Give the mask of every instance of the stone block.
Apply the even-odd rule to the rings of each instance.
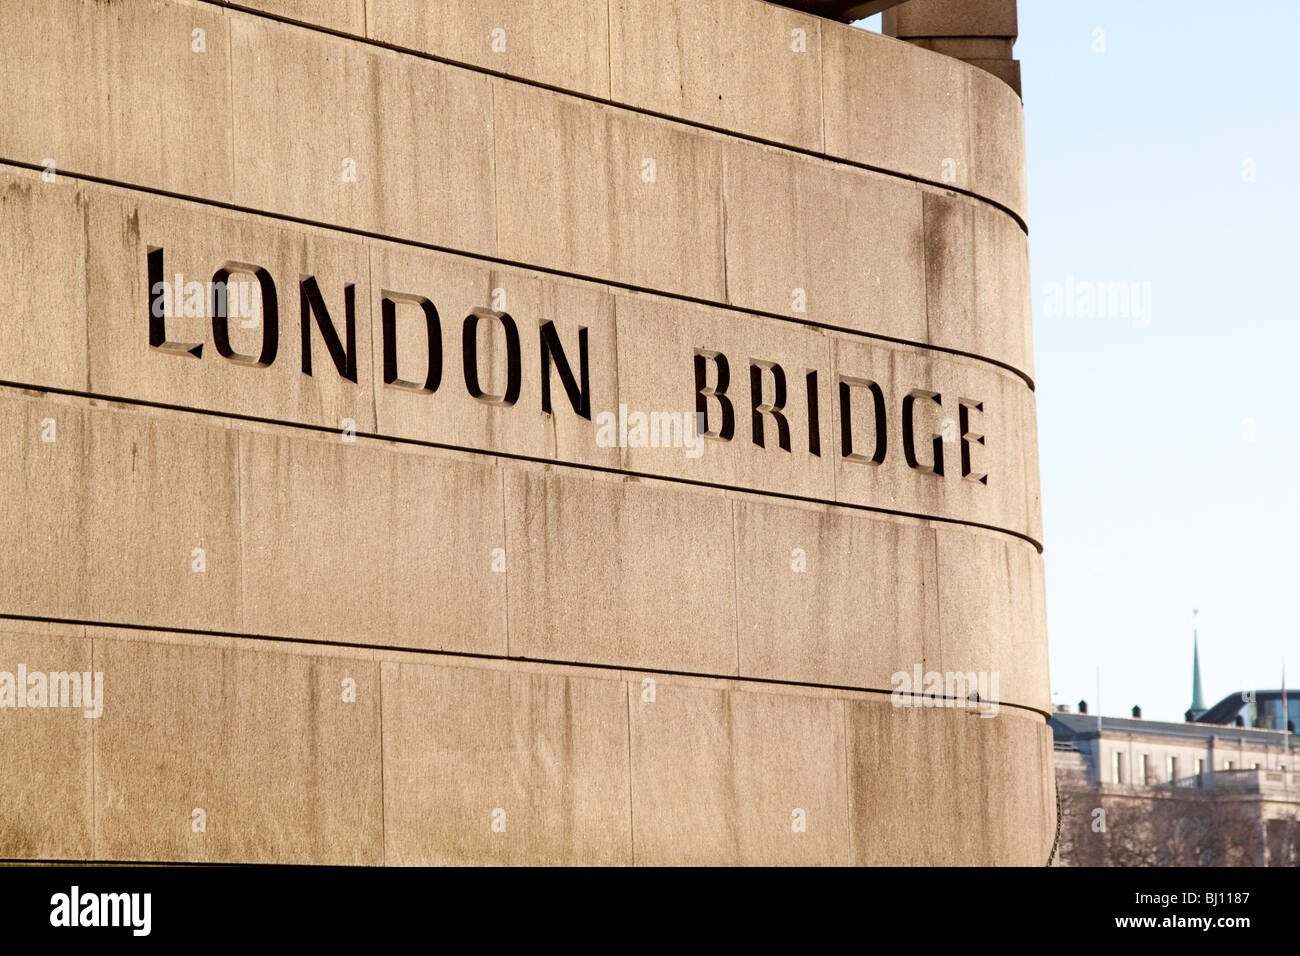
[[[84,228],[89,200],[78,183],[67,178],[46,184],[38,174],[6,170],[0,177],[0,259],[7,264],[6,279],[0,290],[0,381],[72,389],[87,388],[86,323],[88,293],[85,264],[89,239]]]
[[[1055,808],[1047,785],[1053,774],[1050,756],[1050,732],[1042,716],[1002,709],[996,717],[984,718],[973,708],[893,707],[888,698],[855,700],[847,705],[850,810],[854,864],[897,866],[1006,865],[1045,866],[1055,833]]]
[[[236,435],[223,427],[198,427],[174,413],[113,410],[83,399],[6,394],[0,398],[4,468],[0,470],[0,499],[16,504],[3,512],[0,558],[0,606],[11,612],[43,617],[231,631],[240,619]]]
[[[815,17],[769,5],[757,6],[750,0],[723,0],[711,3],[664,3],[653,0],[610,0],[612,98],[617,102],[720,129],[811,150],[822,149],[820,21]]]
[[[379,865],[383,860],[378,664],[365,653],[337,654],[316,646],[305,652],[269,647],[265,643],[93,630],[96,667],[104,672],[106,705],[95,732],[96,849],[101,859],[335,865]],[[345,700],[345,683],[351,680],[356,700]]]
[[[1027,236],[1010,217],[984,203],[954,194],[929,191],[924,194],[926,301],[932,341],[1001,363],[1033,378],[1032,331]]]
[[[922,218],[922,191],[915,184],[754,144],[732,140],[725,150],[727,225],[727,284],[729,301],[737,306],[865,333],[924,343],[932,337],[927,325]]]
[[[144,0],[134,3],[85,3],[78,0],[10,0],[0,10],[0,41],[6,51],[0,74],[0,156],[60,171],[87,173],[114,180],[222,200],[230,199],[232,139],[230,120],[230,57],[226,11],[212,4],[177,0]]]
[[[622,682],[561,673],[389,660],[383,663],[385,856],[389,865],[613,865],[630,863],[632,849],[629,812],[627,703]]]
[[[736,623],[731,504],[723,493],[681,489],[662,484],[520,467],[506,472],[506,497],[509,526],[510,648],[511,656],[712,674],[736,673]]]
[[[7,859],[80,860],[93,859],[93,771],[94,707],[87,709],[81,696],[82,674],[91,673],[91,698],[102,705],[102,697],[94,690],[91,644],[82,627],[7,620],[0,622],[0,670],[8,690],[0,687],[4,710],[0,711],[0,760],[6,771],[0,778],[0,857]],[[18,699],[37,701],[43,698],[27,694],[42,686],[47,704],[53,689],[61,706],[17,707]],[[71,674],[66,684],[62,677],[50,680],[50,674]],[[72,706],[74,687],[80,707]],[[30,679],[38,673],[45,676],[33,684]]]
[[[924,523],[873,515],[849,509],[768,501],[745,497],[735,500],[740,673],[744,677],[890,690],[892,675],[934,658],[938,646],[936,621],[941,584],[936,575],[933,534]]]
[[[608,97],[610,86],[608,0],[449,0],[433,7],[421,0],[367,0],[368,35],[374,40],[592,96]]]
[[[641,685],[628,683],[631,730],[632,813],[637,865],[820,865],[848,863],[843,702],[830,697],[732,689],[660,680],[656,682],[654,702],[645,701]]]
[[[241,205],[326,224],[374,232],[479,253],[493,253],[496,235],[491,184],[493,178],[491,93],[488,78],[450,66],[263,19],[231,15],[233,125],[240,148],[234,155],[235,197]],[[299,69],[284,71],[285,61],[301,65]]]
[[[495,106],[499,255],[504,259],[653,290],[717,301],[725,299],[721,186],[722,142],[718,137],[653,118],[501,80],[495,80]]]
[[[494,464],[421,449],[397,449],[374,442],[345,443],[341,437],[309,437],[247,430],[239,435],[244,627],[251,633],[357,643],[488,654],[505,653],[505,574],[493,570],[496,549],[505,548],[501,474]]]
[[[240,0],[241,6],[273,16],[313,25],[356,36],[365,36],[367,2],[373,7],[379,0]]]

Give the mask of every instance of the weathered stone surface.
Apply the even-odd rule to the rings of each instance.
[[[0,380],[37,383],[68,389],[84,389],[87,381],[86,326],[88,292],[85,267],[89,239],[84,228],[89,200],[75,181],[65,179],[46,184],[33,174],[16,176],[0,175],[0,260],[7,264],[6,281],[0,284]]]
[[[367,6],[374,7],[380,0],[240,0],[240,6],[275,16],[327,28],[356,36],[365,36]]]
[[[0,33],[6,53],[0,65],[0,156],[50,169],[89,173],[118,181],[221,199],[230,196],[232,139],[230,126],[229,53],[225,11],[210,4],[175,0],[147,0],[130,4],[82,3],[75,0],[13,0],[0,6]]]
[[[910,674],[916,663],[936,663],[938,643],[936,619],[943,584],[936,572],[933,533],[924,523],[820,506],[737,498],[735,504],[740,674],[747,676],[890,690],[892,674],[902,671]]]
[[[1024,219],[1026,209],[1024,169],[1023,112],[1018,95],[1003,82],[975,66],[895,40],[846,26],[827,23],[822,29],[824,121],[827,153],[884,170],[911,175],[933,183],[964,189],[1004,206]],[[895,109],[898,103],[911,103],[907,110]]]
[[[447,0],[434,7],[420,0],[367,0],[368,36],[383,42],[593,96],[608,97],[610,86],[608,0]]]
[[[976,66],[969,71],[972,176],[975,187],[972,191],[1004,206],[1024,220],[1028,215],[1026,167],[1024,157],[1024,112],[1017,90],[1009,86],[1007,80]]]
[[[513,664],[223,638],[7,624],[0,653],[49,669],[89,668],[104,673],[104,708],[91,733],[91,720],[65,709],[25,712],[22,733],[46,733],[57,746],[39,748],[0,732],[0,754],[9,766],[22,766],[19,825],[2,830],[5,857],[65,853],[74,858],[346,864],[513,863],[650,864],[1041,863],[1050,845],[1054,819],[1050,775],[1050,738],[1041,717],[1005,707],[992,719],[972,709],[894,706],[889,697],[652,674]],[[29,797],[35,785],[57,787],[63,843],[32,845],[45,811]],[[94,846],[89,846],[93,787]],[[1006,767],[1039,768],[1009,775]]]
[[[787,314],[802,308],[811,320],[970,351],[1023,368],[1028,363],[1020,314],[988,323],[990,343],[968,343],[918,306],[916,186],[758,146],[681,128],[664,121],[374,48],[289,25],[231,13],[234,125],[242,146],[232,161],[235,201],[288,215],[512,259],[609,280]],[[1021,209],[1008,192],[1023,191],[1023,166],[1007,162],[1007,143],[1020,141],[1019,101],[964,73],[964,65],[941,55],[923,61],[941,80],[912,68],[911,56],[924,53],[849,35],[828,23],[828,36],[837,37],[826,55],[884,57],[872,66],[952,102],[923,112],[944,129],[916,136],[914,112],[902,117],[913,157],[897,164],[900,172],[971,189],[976,166],[1001,179],[991,198]],[[861,112],[877,100],[848,91],[828,94],[828,134],[892,136],[875,115],[835,116],[836,103]],[[1027,299],[1022,255],[1012,252],[999,262],[981,261],[1002,298]],[[349,127],[320,121],[359,90],[369,91],[381,108],[350,112]],[[297,88],[277,70],[274,48],[314,65]],[[149,184],[211,198],[225,198],[227,188],[187,188],[164,171]],[[874,145],[828,144],[830,152],[871,163]],[[980,235],[1019,229],[990,211]],[[730,187],[723,202],[720,170],[724,153]],[[973,138],[973,128],[988,129],[992,148]],[[573,140],[596,144],[590,152],[566,149]],[[428,150],[427,144],[452,140],[455,150]],[[107,167],[89,160],[80,167],[102,175]],[[770,188],[742,188],[751,181],[768,182]]]
[[[940,541],[962,545],[951,560],[920,523],[825,506],[806,506],[700,489],[519,465],[506,468],[449,453],[268,429],[225,428],[173,413],[134,414],[82,406],[77,399],[4,401],[12,444],[6,489],[40,488],[42,507],[6,512],[4,607],[25,614],[670,670],[889,689],[891,675],[920,663],[1003,673],[1001,699],[1044,707],[1045,661],[1041,652],[1041,569],[1031,546],[999,534],[939,524]],[[598,557],[598,541],[629,542],[625,549]],[[173,451],[165,464],[147,453],[160,442]],[[47,419],[55,422],[57,442],[40,441]],[[63,552],[75,542],[81,562],[70,567]],[[459,503],[454,520],[443,502]]]
[[[1004,536],[948,525],[936,526],[940,651],[934,671],[998,674],[1000,699],[1046,711],[1051,709],[1045,626],[1043,620],[1042,558],[1031,548]]]
[[[820,506],[737,499],[735,503],[740,676],[889,690],[895,687],[894,675],[904,673],[911,682],[915,671],[988,675],[991,700],[1049,710],[1042,560],[1031,544],[997,533],[942,523],[924,523]]]
[[[498,250],[502,259],[721,302],[725,297],[721,179],[722,140],[713,135],[548,91],[494,80],[499,239]]]
[[[384,826],[387,863],[394,865],[535,864],[554,865],[630,863],[632,846],[629,815],[627,702],[623,684],[614,680],[585,678],[551,670],[521,670],[392,660],[383,662],[384,752]]]
[[[0,597],[4,611],[40,616],[492,653],[505,653],[505,576],[492,570],[497,550],[505,547],[501,475],[495,466],[441,455],[433,468],[424,452],[345,442],[342,437],[312,437],[234,430],[169,413],[134,414],[89,407],[76,399],[24,400],[6,396],[0,402],[7,444],[0,482],[7,500],[29,503],[3,512]],[[465,515],[449,513],[444,502],[455,500]],[[429,616],[427,605],[440,600],[439,615]]]
[[[17,0],[0,15],[0,30],[10,39],[5,101],[42,96],[41,105],[6,118],[3,156],[209,198],[230,199],[359,228],[440,230],[439,243],[482,251],[491,232],[490,208],[464,205],[492,197],[476,186],[491,179],[492,113],[486,76],[243,12],[181,0],[153,0],[132,8],[54,0],[56,17]],[[558,12],[554,4],[459,1],[435,14],[411,0],[377,0],[365,9],[372,39],[589,96],[611,96],[616,102],[665,115],[966,189],[1025,215],[1022,114],[1017,94],[982,68],[878,35],[771,5],[729,0],[745,12],[721,27],[722,11],[635,0],[566,0]],[[295,0],[261,0],[253,5],[273,15],[361,36],[357,0],[333,0],[328,7]],[[109,122],[103,129],[76,119],[88,102]],[[375,104],[373,110],[348,110],[340,128],[338,104],[360,100]],[[26,79],[50,63],[67,61],[34,88]],[[341,179],[346,159],[355,161],[356,182]],[[527,95],[526,85],[507,79],[502,87]],[[107,44],[119,31],[137,45]],[[276,68],[286,60],[305,65],[295,72]],[[96,38],[88,56],[80,43],[84,36]],[[428,143],[457,144],[455,149],[428,149]],[[35,32],[36,22],[52,22],[54,29]],[[806,33],[802,53],[795,30]]]
[[[1027,236],[1009,217],[987,205],[958,195],[927,191],[924,195],[926,301],[931,340],[940,344],[955,343],[964,351],[994,360],[1032,377],[1033,371]]]
[[[720,492],[682,491],[661,485],[537,469],[515,469],[506,476],[512,656],[713,674],[736,674],[736,602],[730,501]]]
[[[244,628],[252,633],[489,654],[505,653],[505,574],[493,571],[494,552],[505,545],[501,472],[491,463],[342,440],[246,431],[239,436],[240,534],[245,604]]]
[[[471,252],[493,252],[496,240],[491,182],[493,177],[491,92],[486,77],[432,62],[279,23],[231,15],[232,109],[239,150],[233,155],[236,200],[243,205],[320,222],[435,243]],[[306,70],[284,71],[285,61],[310,64]],[[348,108],[360,99],[368,109]]]
[[[1023,390],[1019,395],[1020,409],[1020,425],[1023,442],[1028,525],[1032,537],[1041,542],[1042,538],[1042,512],[1038,441],[1038,430],[1036,414],[1036,400],[1034,394]]]
[[[820,19],[770,6],[760,7],[750,0],[723,0],[711,3],[665,3],[652,0],[609,0],[612,99],[638,108],[809,150],[822,150]]]
[[[95,731],[96,852],[101,859],[373,865],[383,862],[378,664],[367,656],[335,654],[316,645],[305,652],[251,642],[90,630],[95,646],[95,667],[104,673],[106,705]],[[344,699],[349,680],[356,700]]]
[[[632,813],[638,865],[713,865],[842,864],[848,862],[843,702],[829,697],[733,690],[656,679],[653,702],[646,700],[642,684],[630,683]]]
[[[1018,32],[1017,7],[1015,0],[978,0],[957,4],[941,0],[909,0],[909,2],[892,7],[885,15],[889,22],[889,33],[894,36],[921,37],[949,36],[1016,37]]]
[[[13,380],[46,387],[77,384],[54,370],[88,357],[91,392],[342,431],[348,429],[468,449],[587,465],[982,523],[1038,538],[1036,459],[1032,439],[1032,395],[1020,379],[987,363],[664,298],[439,253],[89,184],[80,188],[90,247],[76,234],[48,260],[36,261],[20,287],[25,303],[55,300],[65,266],[84,281],[85,342],[75,321],[59,318],[64,329],[6,357]],[[926,196],[926,275],[917,249],[907,296],[875,296],[879,315],[916,314],[928,297],[933,321],[949,340],[1011,358],[1029,355],[1023,236],[1009,221],[963,197]],[[631,429],[609,427],[609,419],[675,415],[679,433],[696,412],[695,356],[701,350],[727,357],[735,428],[731,441],[705,440],[692,449],[686,432],[659,448],[658,432],[639,441]],[[959,397],[987,404],[983,412],[969,411],[971,430],[989,437],[983,447],[972,443],[972,466],[992,476],[987,486],[961,481],[958,460],[942,480],[907,467],[902,451],[901,401],[913,388],[929,388],[946,397],[936,420],[923,400],[918,411],[917,448],[929,449],[928,428],[943,426],[947,459],[960,459]],[[843,458],[837,374],[881,382],[886,402],[887,460],[878,470]],[[475,310],[510,314],[518,344],[517,394],[512,404],[491,397],[509,393],[505,322],[490,314],[477,323],[475,369],[483,395],[475,399],[465,384],[464,320]],[[854,312],[838,313],[839,301],[870,302],[870,282],[824,283],[810,267],[790,276],[811,275],[808,301],[819,319],[853,321]],[[229,300],[253,299],[252,317],[225,321],[234,358],[221,357],[206,286],[223,266],[230,274]],[[161,248],[163,282],[173,289],[163,348],[150,347],[150,253]],[[751,363],[776,363],[785,379],[788,435],[764,412],[764,445],[754,441],[752,405],[775,402],[776,369],[762,367],[758,394],[751,383]],[[782,243],[771,242],[766,253],[732,255],[735,275],[781,296],[758,261],[775,256]],[[258,367],[269,329],[258,270],[264,270],[279,302],[277,352],[268,366]],[[569,396],[556,356],[562,355],[577,388],[584,328],[588,352],[587,406]],[[854,431],[860,446],[874,437],[867,393],[856,389]],[[312,374],[304,372],[302,289],[310,277],[321,301],[307,311]],[[428,320],[421,301],[436,309],[439,375],[431,393]],[[385,364],[384,299],[392,301],[396,367],[392,383]],[[346,339],[348,295],[354,301],[349,373],[325,332]],[[549,323],[559,348],[549,344],[548,414],[542,397],[542,328]],[[816,372],[818,454],[812,454],[808,372]],[[13,194],[41,197],[39,190],[34,173],[13,177]],[[43,310],[6,324],[27,341]],[[720,405],[709,400],[709,426],[717,431]],[[743,228],[761,234],[763,217],[755,215]],[[708,359],[707,379],[716,385],[716,359]],[[916,334],[900,324],[889,331]]]
[[[372,0],[102,3],[17,0],[0,5],[0,372],[0,666],[104,672],[103,715],[7,709],[0,675],[0,766],[0,858],[344,864],[650,864],[1043,863],[1054,826],[1044,610],[1024,203],[1023,124],[1019,99],[998,78],[951,57],[1002,62],[1010,41],[988,16],[968,36],[956,16],[916,47],[754,0],[690,4],[635,0]],[[955,691],[928,709],[887,691],[919,672],[984,677],[978,707]],[[207,284],[228,279],[244,314],[214,311]],[[170,308],[152,314],[156,289],[169,288]]]
[[[966,62],[988,73],[1008,86],[1019,95],[1022,89],[1020,61],[1003,57],[990,58],[976,57],[963,57]]]
[[[0,758],[6,771],[0,777],[0,858],[13,859],[83,860],[93,858],[93,743],[95,719],[85,707],[15,707],[16,695],[0,713]],[[11,692],[25,694],[28,688],[18,683],[20,665],[28,678],[34,673],[79,674],[94,672],[90,642],[81,627],[0,620],[0,667],[14,682]],[[59,700],[63,702],[63,683],[59,680]]]
[[[845,26],[826,24],[823,29],[823,82],[826,152],[858,162],[964,188],[973,187],[970,163],[970,124],[968,108],[968,67],[953,59],[913,48],[907,44]],[[899,101],[913,104],[906,112],[893,108]],[[1011,144],[1004,144],[1010,156]]]
[[[1005,865],[1042,866],[1047,862],[1055,827],[1055,807],[1052,797],[1051,733],[1041,716],[1003,709],[996,717],[984,718],[973,708],[894,707],[884,698],[855,700],[846,704],[853,862],[859,865]]]
[[[956,347],[957,339],[933,335],[927,320],[925,259],[923,255],[922,190],[908,183],[766,147],[735,141],[725,151],[727,226],[727,283],[730,302],[738,306],[871,334]]]
[[[0,604],[6,612],[46,617],[231,631],[239,619],[236,456],[236,434],[221,427],[196,428],[192,423],[157,414],[142,415],[90,406],[82,399],[18,397],[10,389],[0,396],[1,447],[0,500],[14,504],[0,512]]]

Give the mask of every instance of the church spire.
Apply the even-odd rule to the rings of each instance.
[[[1193,614],[1193,683],[1191,709],[1194,717],[1199,717],[1206,709],[1203,702],[1199,661],[1197,626],[1197,619],[1198,611],[1194,609]]]

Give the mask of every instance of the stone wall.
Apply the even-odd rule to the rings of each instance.
[[[389,863],[1046,863],[1055,835],[1020,100],[1002,80],[959,60],[758,0],[666,4],[660,0],[244,0],[4,0],[0,31],[0,672],[103,673],[102,714],[6,703],[0,674],[0,858],[382,864]],[[994,674],[979,706],[894,706],[895,674]],[[659,421],[650,444],[635,416]]]

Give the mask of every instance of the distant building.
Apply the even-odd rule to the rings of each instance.
[[[1060,861],[1063,865],[1293,865],[1300,860],[1300,748],[1294,735],[1271,727],[1280,715],[1280,692],[1259,691],[1234,694],[1207,710],[1199,722],[1177,723],[1057,712],[1052,719],[1058,787],[1063,801]],[[1251,726],[1234,725],[1239,716]]]
[[[1293,692],[1289,694],[1284,690],[1260,690],[1230,694],[1194,719],[1199,723],[1224,725],[1271,730],[1287,730],[1293,735],[1300,718],[1300,696]],[[1286,717],[1285,725],[1282,716],[1285,711]]]
[[[1060,706],[1051,721],[1060,810],[1057,860],[1063,865],[1295,865],[1300,862],[1300,747],[1293,732],[1300,717],[1300,701],[1283,689],[1233,692],[1210,708],[1204,707],[1199,656],[1197,612],[1193,611],[1193,655],[1191,704],[1182,723],[1142,720],[1140,707],[1133,706],[1131,718],[1089,716],[1086,701],[1079,702],[1077,715]]]

